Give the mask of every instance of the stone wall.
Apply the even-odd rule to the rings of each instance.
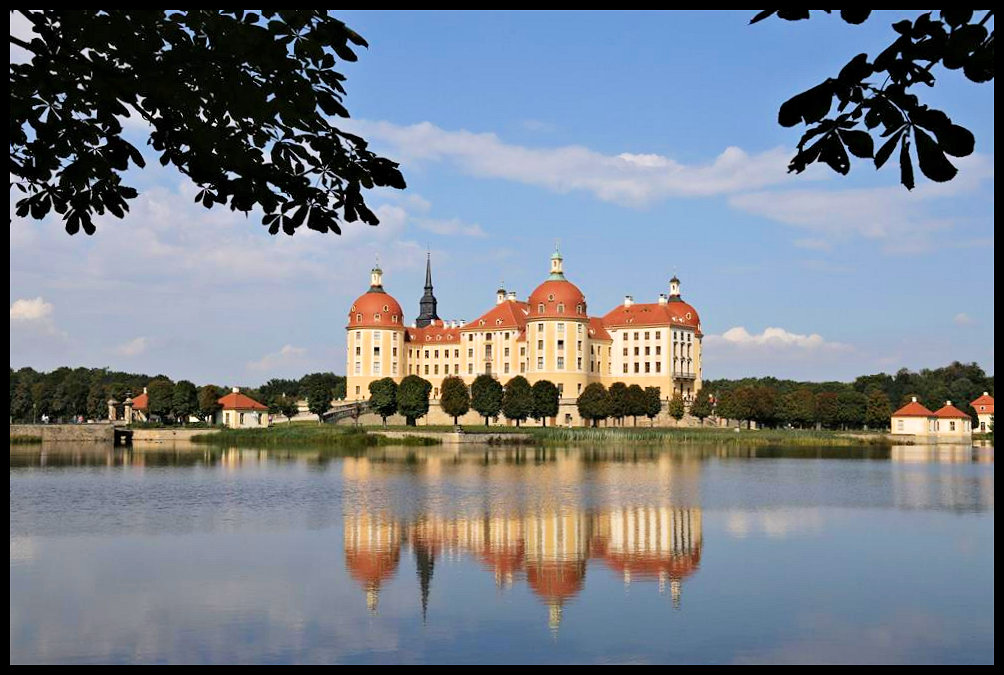
[[[95,424],[46,424],[42,425],[20,424],[10,424],[10,436],[40,436],[43,442],[95,442],[112,443],[114,436],[113,426],[109,423],[99,423]]]

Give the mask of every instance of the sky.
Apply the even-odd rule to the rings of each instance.
[[[704,326],[704,378],[772,375],[806,380],[851,379],[860,374],[974,361],[994,372],[993,291],[994,85],[972,85],[957,72],[935,71],[939,83],[922,97],[974,132],[977,148],[951,183],[933,184],[920,177],[912,193],[899,186],[895,167],[880,171],[858,160],[847,178],[820,168],[789,176],[785,169],[800,131],[777,126],[777,107],[789,97],[833,75],[858,51],[874,55],[892,40],[890,25],[899,15],[880,12],[860,27],[824,15],[798,23],[769,20],[749,27],[750,12],[500,13],[343,11],[336,15],[370,42],[357,63],[343,64],[352,119],[343,125],[401,164],[408,189],[369,192],[366,199],[381,219],[380,226],[348,225],[342,237],[303,230],[292,237],[268,235],[258,219],[193,204],[196,190],[185,177],[154,162],[127,177],[141,191],[126,219],[100,218],[95,236],[67,236],[57,220],[16,219],[10,194],[10,367],[100,366],[226,385],[250,385],[319,370],[345,373],[345,318],[354,299],[368,288],[369,269],[379,258],[386,288],[414,319],[422,291],[426,253],[430,252],[442,318],[472,320],[491,307],[500,281],[524,299],[545,277],[556,241],[564,256],[566,274],[586,295],[590,314],[603,315],[627,296],[652,303],[677,273],[684,298],[698,309]],[[134,123],[126,127],[139,140],[144,129]],[[24,31],[12,14],[11,32]]]

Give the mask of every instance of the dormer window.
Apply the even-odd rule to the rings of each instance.
[[[538,313],[543,313],[545,309],[545,307],[543,303],[539,303],[538,306]]]
[[[576,313],[580,315],[582,314],[582,305],[581,303],[576,305]]]
[[[375,314],[374,315],[374,321],[380,321],[381,317],[382,316],[378,313],[377,313]]]
[[[398,321],[398,316],[396,315],[392,315],[392,321],[393,323],[397,323]]]
[[[549,302],[554,300],[554,296],[553,294],[549,294],[547,299],[548,299]]]
[[[388,305],[384,305],[383,307],[383,311],[385,312],[389,311],[389,307]]]
[[[563,313],[564,311],[564,305],[563,303],[559,303],[557,306],[557,312],[559,313]]]
[[[356,315],[356,319],[357,323],[362,321],[362,315],[361,313],[357,313]]]

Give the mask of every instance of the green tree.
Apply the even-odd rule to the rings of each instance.
[[[108,415],[108,406],[107,402],[109,398],[106,385],[102,382],[100,376],[92,377],[92,382],[89,388],[86,405],[88,417],[95,420],[106,419]]]
[[[846,390],[838,393],[837,398],[837,422],[844,428],[859,428],[864,425],[866,416],[867,404],[867,397],[862,393],[851,390]]]
[[[477,376],[471,386],[471,407],[485,419],[485,426],[489,426],[489,419],[498,416],[501,411],[503,394],[503,386],[491,376],[486,374]]]
[[[319,379],[310,382],[305,391],[307,397],[308,409],[311,413],[317,415],[319,423],[323,421],[323,414],[327,412],[331,407],[332,398],[332,391],[330,386],[324,381]]]
[[[880,389],[876,388],[869,391],[867,398],[867,404],[865,414],[865,422],[869,428],[880,429],[889,426],[892,409],[888,396]]]
[[[451,376],[444,378],[441,385],[440,406],[446,414],[452,417],[454,425],[458,425],[458,418],[464,415],[470,410],[471,400],[469,391],[462,378],[455,376]]]
[[[199,406],[198,401],[198,393],[196,387],[192,382],[185,380],[180,380],[174,386],[171,408],[175,418],[185,422],[189,416],[195,415],[198,411]]]
[[[694,400],[691,405],[690,413],[700,421],[702,425],[705,419],[713,414],[713,408],[710,396],[706,389],[701,389],[696,395]]]
[[[504,388],[501,409],[507,419],[515,420],[517,427],[532,414],[534,406],[534,397],[532,388],[525,377],[518,375],[508,381]]]
[[[577,399],[577,406],[579,414],[582,418],[590,421],[593,427],[599,426],[597,421],[608,418],[610,407],[610,397],[608,392],[602,384],[595,382],[586,386]]]
[[[751,413],[751,419],[755,420],[760,426],[773,426],[777,419],[777,397],[776,390],[770,386],[763,385],[744,389],[743,394],[749,400],[747,405]]]
[[[668,414],[678,422],[685,416],[685,405],[683,397],[680,393],[674,393],[668,404]]]
[[[272,378],[258,388],[258,392],[263,400],[270,401],[282,396],[296,398],[299,393],[299,383],[297,380],[277,378]]]
[[[816,418],[816,396],[810,388],[802,387],[784,394],[779,405],[778,417],[783,421],[795,427],[804,428],[812,425]]]
[[[632,384],[627,388],[627,401],[626,414],[632,417],[633,421],[633,426],[637,426],[637,420],[638,416],[646,414],[647,408],[647,400],[645,392],[640,385]]]
[[[163,421],[171,414],[172,410],[174,391],[174,385],[171,380],[164,377],[158,377],[151,381],[147,386],[148,400],[148,414],[151,421],[155,418]]]
[[[646,387],[644,391],[645,393],[645,406],[644,413],[650,420],[650,426],[654,424],[654,419],[658,416],[662,409],[661,389],[658,387]]]
[[[432,387],[430,382],[416,375],[409,375],[404,377],[398,388],[397,397],[399,413],[406,418],[406,425],[415,426],[416,420],[426,415],[429,410],[429,398]]]
[[[10,399],[10,415],[14,420],[27,421],[33,421],[33,410],[32,385],[30,381],[23,377],[18,380]]]
[[[608,393],[610,401],[609,408],[609,417],[613,418],[618,424],[623,425],[623,421],[628,412],[629,407],[628,394],[628,388],[626,384],[622,382],[613,382],[608,389]]]
[[[911,148],[915,153],[921,172],[932,181],[943,182],[953,179],[958,171],[946,156],[965,157],[973,153],[975,141],[971,131],[953,122],[946,113],[922,103],[915,91],[916,86],[934,87],[939,65],[947,70],[959,70],[973,83],[991,82],[995,76],[994,45],[993,10],[942,10],[936,15],[928,10],[912,20],[906,18],[891,25],[897,37],[873,59],[864,53],[855,55],[836,75],[786,101],[779,109],[778,122],[788,128],[802,123],[806,126],[788,170],[800,173],[813,163],[823,162],[842,175],[850,171],[849,153],[860,158],[872,159],[876,168],[881,168],[897,149],[902,184],[910,190],[915,186]],[[811,10],[763,10],[751,20],[752,24],[774,15],[789,21],[809,19]],[[867,20],[872,10],[840,10],[840,15],[846,23],[859,24]]]
[[[198,415],[207,423],[212,423],[215,415],[222,408],[219,403],[220,393],[217,387],[208,383],[199,388],[197,397]]]
[[[287,419],[287,423],[291,423],[292,418],[296,416],[299,412],[299,408],[298,403],[295,397],[280,393],[274,395],[269,401],[268,407],[271,414],[275,416],[282,415]]]
[[[386,426],[388,417],[396,412],[398,407],[398,385],[391,377],[387,377],[371,382],[368,387],[370,395],[369,405],[381,417],[383,425]]]
[[[362,138],[339,129],[331,120],[350,116],[344,105],[344,76],[335,69],[338,60],[356,61],[355,48],[368,46],[363,38],[323,10],[116,10],[47,10],[16,10],[31,23],[35,33],[27,41],[11,34],[10,43],[28,52],[28,62],[10,64],[10,181],[27,195],[16,203],[17,216],[41,219],[53,210],[62,215],[67,233],[94,232],[93,215],[108,212],[121,219],[138,192],[121,181],[130,164],[145,167],[144,155],[125,138],[120,118],[138,116],[150,127],[148,144],[163,165],[171,164],[199,187],[195,200],[210,209],[216,203],[246,214],[259,207],[270,233],[293,233],[303,225],[322,232],[340,233],[340,222],[380,223],[363,199],[363,188],[386,186],[402,189],[406,186],[396,164],[371,152]]]
[[[557,388],[554,383],[548,380],[539,380],[533,384],[532,389],[534,399],[532,417],[540,421],[542,426],[546,427],[547,418],[557,416],[559,411],[559,393]]]
[[[838,394],[831,392],[822,392],[816,395],[816,411],[815,420],[825,428],[835,428],[839,419],[839,411]]]

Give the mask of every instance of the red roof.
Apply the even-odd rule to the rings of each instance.
[[[148,407],[148,394],[145,392],[132,399],[132,408],[135,410],[146,410]]]
[[[587,311],[585,298],[580,289],[572,283],[564,279],[548,279],[541,284],[531,293],[528,302],[531,319],[544,318],[586,318]]]
[[[371,289],[359,297],[350,308],[348,316],[348,328],[403,328],[404,324],[403,312],[399,303],[393,297],[382,290]]]
[[[588,329],[590,337],[593,339],[610,341],[612,339],[599,317],[589,317],[589,327]]]
[[[644,326],[672,326],[676,325],[693,328],[700,332],[701,328],[699,315],[695,309],[687,303],[682,301],[672,301],[664,303],[637,303],[629,305],[619,305],[606,314],[603,318],[603,324],[607,327]]]
[[[959,418],[968,419],[970,416],[949,403],[945,403],[947,404],[933,413],[936,417],[943,418]]]
[[[971,407],[979,414],[987,414],[994,415],[994,397],[984,394],[979,397],[970,403]]]
[[[934,415],[934,413],[915,400],[913,400],[892,414],[893,417],[930,417]]]
[[[268,410],[266,406],[239,392],[231,392],[217,400],[224,410]]]
[[[473,321],[465,325],[462,330],[490,330],[500,328],[504,328],[521,330],[525,327],[529,310],[528,303],[520,301],[507,299],[493,307],[487,312]]]
[[[422,327],[410,327],[407,329],[406,340],[419,344],[437,343],[458,344],[460,343],[459,327],[447,327],[442,320],[433,320],[428,326]]]

